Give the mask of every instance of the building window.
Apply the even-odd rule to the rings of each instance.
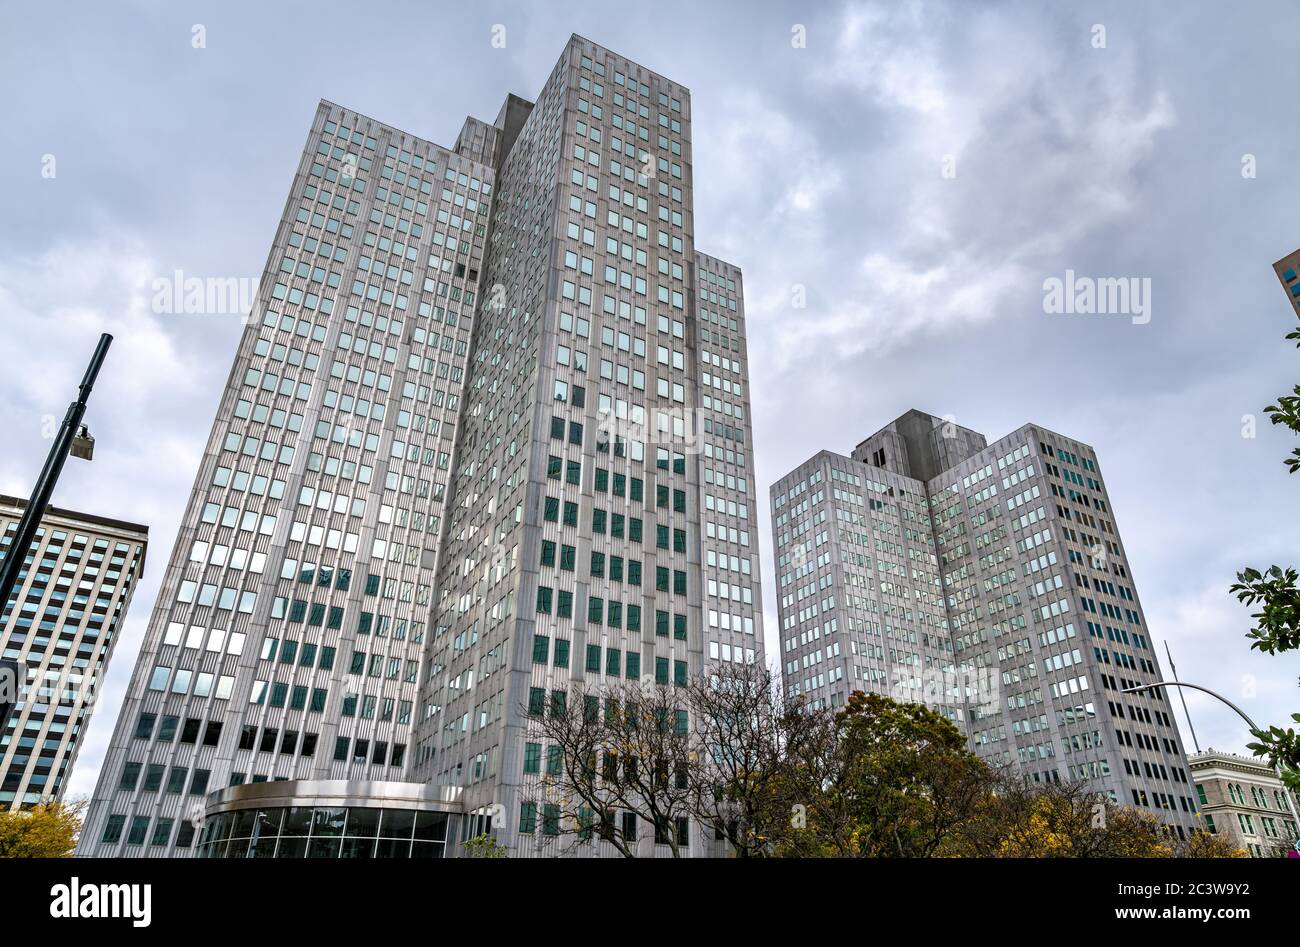
[[[524,754],[523,773],[529,775],[540,773],[541,745],[537,743],[525,742]]]
[[[111,844],[116,843],[120,840],[125,823],[126,815],[113,814],[108,817],[103,834],[101,838],[101,843],[106,844]]]
[[[127,838],[127,845],[143,845],[146,838],[150,822],[150,816],[136,816],[132,820],[129,832]]]

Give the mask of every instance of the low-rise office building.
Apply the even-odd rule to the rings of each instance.
[[[1294,846],[1300,836],[1295,814],[1300,803],[1283,785],[1275,770],[1261,759],[1211,749],[1189,756],[1189,762],[1204,825],[1209,832],[1226,837],[1253,857],[1275,857]]]

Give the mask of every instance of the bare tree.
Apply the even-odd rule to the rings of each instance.
[[[698,757],[682,692],[678,688],[628,682],[591,690],[575,684],[565,708],[535,719],[542,735],[561,752],[561,770],[542,779],[550,804],[559,808],[560,824],[547,827],[552,834],[577,834],[581,840],[600,838],[626,857],[637,856],[638,840],[617,821],[621,814],[630,814],[653,829],[656,844],[666,844],[674,857],[684,857],[689,840],[684,828],[689,822],[694,792],[690,775]]]
[[[757,810],[760,816],[766,855],[823,855],[831,852],[844,856],[850,851],[853,823],[849,794],[840,790],[846,778],[847,769],[835,713],[827,708],[814,708],[801,698],[778,704],[778,754],[772,772],[755,784],[765,790],[765,797]]]
[[[792,817],[791,805],[785,798],[788,789],[785,750],[790,742],[800,743],[810,721],[802,703],[785,706],[778,681],[765,666],[729,664],[695,678],[687,688],[686,697],[699,748],[691,780],[694,789],[693,808],[697,817],[725,839],[737,857],[761,857],[772,852],[772,840]]]

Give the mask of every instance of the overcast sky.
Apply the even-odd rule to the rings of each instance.
[[[0,10],[0,75],[8,117],[0,127],[0,402],[0,492],[27,496],[44,455],[43,418],[61,416],[100,331],[118,336],[88,416],[99,443],[93,465],[70,462],[56,504],[151,525],[152,551],[69,790],[91,792],[242,328],[237,316],[154,315],[149,284],[156,276],[259,277],[317,101],[324,97],[449,147],[467,113],[491,121],[507,91],[533,98],[572,32],[579,32],[692,89],[697,247],[745,269],[769,652],[776,650],[766,485],[821,448],[842,451],[910,407],[951,416],[995,440],[1030,420],[1095,446],[1162,664],[1168,639],[1181,677],[1221,690],[1259,720],[1279,723],[1300,706],[1300,656],[1268,657],[1247,650],[1248,613],[1226,593],[1239,567],[1300,560],[1294,536],[1300,484],[1281,464],[1294,441],[1259,411],[1300,379],[1300,357],[1282,338],[1294,320],[1269,264],[1299,246],[1296,121],[1284,104],[1297,86],[1293,3],[1142,3],[581,3],[222,2],[6,3]],[[1046,315],[1043,280],[1079,276],[1150,278],[1151,322],[1141,326],[1125,315]],[[1210,698],[1188,697],[1201,745],[1242,750],[1246,729]],[[1241,436],[1247,413],[1261,421],[1255,439]],[[506,48],[491,47],[493,25],[506,26]],[[791,45],[796,24],[806,27],[806,49]],[[205,48],[191,45],[195,24],[205,27]],[[790,305],[802,285],[808,305]]]

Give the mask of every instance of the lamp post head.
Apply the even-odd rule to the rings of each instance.
[[[89,431],[87,425],[82,425],[78,433],[73,439],[70,451],[72,456],[88,461],[93,459],[95,440]]]

